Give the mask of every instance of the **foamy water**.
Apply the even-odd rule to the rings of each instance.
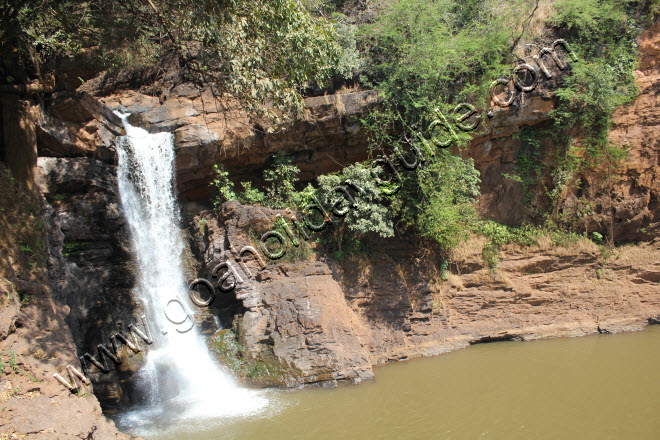
[[[152,325],[154,341],[146,356],[146,363],[139,373],[139,387],[148,398],[148,405],[121,415],[118,422],[139,433],[141,425],[146,429],[161,417],[184,420],[197,419],[239,417],[257,413],[266,407],[268,400],[263,393],[240,387],[231,375],[217,364],[193,322],[192,305],[188,297],[182,267],[183,241],[179,227],[179,214],[174,183],[174,158],[173,135],[169,133],[150,134],[146,130],[131,126],[124,115],[117,113],[122,119],[127,134],[118,141],[118,184],[123,211],[130,227],[131,242],[139,270],[136,295],[142,301],[149,321]]]

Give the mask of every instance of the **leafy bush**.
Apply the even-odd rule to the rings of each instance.
[[[459,242],[468,238],[470,229],[477,218],[474,203],[478,197],[480,180],[478,171],[474,168],[472,159],[463,159],[457,156],[453,156],[443,150],[439,160],[435,160],[427,167],[421,169],[418,175],[422,198],[420,202],[422,206],[418,219],[418,228],[423,235],[433,238],[443,247],[448,249],[456,246]]]
[[[343,169],[340,173],[334,173],[318,177],[319,187],[317,191],[318,198],[331,210],[333,205],[337,202],[336,211],[341,212],[349,207],[350,201],[344,193],[334,190],[340,185],[344,186],[355,203],[343,217],[333,216],[333,229],[338,249],[341,250],[345,232],[350,231],[354,237],[360,237],[370,233],[375,233],[382,237],[390,237],[394,236],[393,222],[391,210],[386,206],[387,198],[371,173],[371,166],[367,163],[357,163]],[[348,182],[356,186],[359,190],[352,189]]]
[[[403,191],[394,199],[393,206],[396,214],[407,227],[414,228],[422,235],[433,239],[446,249],[454,248],[460,241],[467,239],[477,219],[474,204],[480,193],[479,186],[481,181],[472,159],[465,159],[451,154],[446,150],[440,150],[435,156],[427,159],[427,163],[413,171],[406,172],[403,181]]]
[[[298,175],[300,171],[293,163],[293,159],[280,150],[275,155],[272,159],[272,166],[268,168],[264,171],[264,179],[269,185],[266,191],[266,201],[269,206],[276,208],[281,208],[287,206],[294,206],[296,201],[297,193],[296,195],[295,185],[298,181]]]
[[[229,174],[222,164],[213,166],[215,176],[210,185],[215,188],[216,195],[214,201],[214,206],[218,206],[227,201],[237,199],[243,203],[250,204],[260,204],[274,208],[293,207],[297,205],[309,195],[309,188],[299,194],[295,189],[298,179],[299,169],[292,162],[292,158],[287,156],[283,151],[278,151],[271,159],[271,166],[264,170],[263,176],[268,185],[265,193],[252,185],[250,181],[240,182],[242,191],[236,193],[234,182],[229,178]]]
[[[265,204],[266,196],[263,192],[256,188],[253,188],[251,182],[240,182],[243,189],[242,193],[239,194],[238,199],[243,203],[254,205]]]
[[[531,246],[538,243],[538,239],[544,232],[543,228],[534,227],[530,225],[526,225],[514,227],[503,225],[493,221],[486,220],[478,223],[475,228],[474,232],[489,238],[490,243],[497,247],[514,243],[523,246]]]
[[[499,247],[492,242],[488,242],[484,244],[482,251],[482,257],[484,262],[490,269],[492,271],[496,269],[499,263],[499,259],[498,255],[499,251]]]
[[[227,201],[237,199],[237,195],[234,190],[234,183],[229,178],[229,174],[221,163],[220,165],[214,164],[213,169],[215,176],[210,185],[216,188],[216,195],[213,202],[214,206],[218,206]]]
[[[334,14],[333,17],[336,21],[334,25],[338,38],[338,42],[341,47],[341,52],[335,69],[337,73],[346,78],[350,78],[363,67],[363,61],[357,48],[356,34],[358,30],[357,26],[348,22],[343,14]]]
[[[364,28],[362,34],[365,46],[370,48],[366,76],[381,92],[385,100],[397,109],[408,123],[430,119],[435,108],[443,108],[447,103],[470,102],[477,105],[486,103],[488,86],[492,80],[511,70],[512,42],[518,40],[527,30],[521,24],[534,8],[534,2],[523,0],[508,1],[505,7],[497,0],[445,0],[434,2],[419,0],[395,0],[389,4],[373,23]]]

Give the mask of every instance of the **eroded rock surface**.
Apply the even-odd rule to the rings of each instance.
[[[114,423],[105,418],[91,387],[81,383],[76,395],[53,377],[57,373],[74,387],[67,371],[69,365],[79,369],[77,342],[71,332],[67,318],[72,313],[71,308],[55,298],[47,262],[49,258],[47,233],[41,213],[42,204],[46,203],[36,191],[29,191],[11,177],[4,165],[0,163],[0,221],[3,226],[0,232],[0,394],[0,438],[49,439],[91,439],[104,440],[133,438],[117,431]]]
[[[639,94],[634,102],[617,110],[613,116],[609,139],[613,144],[630,147],[621,169],[609,171],[603,166],[577,177],[579,186],[567,194],[562,208],[567,214],[580,210],[581,229],[609,234],[610,211],[614,217],[614,240],[619,241],[649,240],[660,234],[660,105],[660,65],[657,60],[660,50],[660,20],[655,25],[643,32],[639,39],[639,66],[635,73]],[[481,173],[482,181],[479,208],[482,215],[506,224],[515,224],[526,219],[533,219],[539,214],[525,205],[522,185],[507,178],[503,174],[515,174],[518,152],[525,147],[522,140],[511,136],[526,126],[541,125],[550,119],[548,114],[554,107],[554,100],[549,92],[557,83],[545,83],[542,87],[515,100],[512,106],[497,113],[490,122],[486,117],[485,133],[477,136],[469,145],[468,154],[475,162],[475,166]],[[542,149],[552,149],[551,139],[541,138]],[[568,73],[555,70],[555,79]],[[544,197],[541,190],[534,197]]]
[[[212,165],[221,163],[237,178],[258,180],[269,156],[281,149],[293,155],[295,163],[301,170],[301,179],[308,180],[321,173],[338,170],[344,166],[367,157],[367,138],[359,120],[379,99],[374,91],[363,91],[309,98],[305,99],[308,113],[305,118],[270,133],[268,127],[251,120],[232,103],[228,103],[215,96],[209,88],[201,89],[191,84],[182,84],[165,91],[158,97],[132,91],[120,92],[100,99],[110,107],[131,112],[130,122],[151,130],[174,132],[177,178],[181,199],[186,200],[208,200],[211,195],[208,184],[213,174]]]
[[[499,255],[500,263],[495,273],[484,262],[481,253],[483,242],[476,238],[459,250],[451,273],[444,282],[437,268],[434,251],[414,237],[386,240],[377,239],[372,243],[373,253],[366,261],[355,257],[339,265],[324,258],[321,247],[305,261],[294,263],[271,262],[264,269],[250,253],[243,254],[248,272],[235,257],[246,246],[258,247],[258,237],[272,228],[277,215],[288,217],[291,213],[229,202],[218,212],[203,212],[191,220],[191,234],[203,265],[199,270],[200,276],[211,277],[210,271],[219,262],[230,259],[242,281],[229,294],[241,301],[244,308],[234,324],[250,358],[265,360],[273,357],[300,382],[308,383],[347,380],[355,381],[371,377],[373,366],[400,359],[438,354],[477,343],[501,340],[520,340],[638,330],[660,318],[660,239],[646,245],[625,247],[612,256],[602,256],[597,246],[586,240],[564,247],[548,243],[528,248],[509,247]]]

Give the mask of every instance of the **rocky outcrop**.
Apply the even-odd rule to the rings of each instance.
[[[112,163],[116,161],[114,146],[115,137],[123,133],[123,128],[120,118],[109,108],[85,92],[61,91],[46,97],[40,107],[37,129],[37,138],[39,145],[39,156],[58,157],[89,157]]]
[[[253,121],[234,104],[215,96],[210,88],[201,89],[191,84],[182,84],[163,92],[159,97],[128,91],[100,98],[107,106],[133,113],[130,122],[153,131],[168,131],[174,133],[177,180],[181,199],[202,201],[210,199],[209,183],[213,175],[212,168],[213,164],[224,164],[235,178],[258,180],[269,156],[280,149],[292,154],[304,180],[310,180],[318,174],[337,170],[356,161],[367,159],[366,136],[358,119],[378,100],[374,91],[366,91],[306,98],[307,116],[284,127],[276,127]]]
[[[112,334],[116,332],[118,322],[127,325],[137,321],[141,307],[132,294],[135,277],[127,225],[123,216],[116,181],[116,168],[97,159],[40,157],[38,161],[38,184],[45,198],[44,211],[48,232],[49,257],[48,266],[55,299],[71,308],[67,320],[80,354],[89,353],[97,357],[97,345],[108,343]],[[91,367],[90,372],[96,393],[107,412],[135,400],[131,379],[137,367],[127,368],[123,367],[104,374]]]
[[[304,261],[298,264],[270,266],[263,270],[254,260],[247,263],[253,279],[243,276],[245,283],[239,284],[233,293],[228,294],[240,301],[243,307],[238,313],[238,320],[226,319],[237,330],[240,342],[245,348],[244,356],[251,360],[272,364],[288,371],[290,377],[289,384],[363,380],[373,378],[367,354],[361,344],[356,331],[356,316],[346,303],[341,287],[333,277],[333,273],[328,265],[318,261]],[[202,263],[198,270],[202,276],[212,279],[211,271],[221,259],[222,252],[230,252],[230,245],[239,251],[245,246],[258,246],[252,237],[259,236],[270,230],[277,215],[287,213],[263,208],[243,206],[236,202],[225,203],[218,219],[209,213],[196,217],[191,225],[205,224],[203,231],[193,226],[194,248]]]
[[[57,373],[67,381],[71,381],[67,371],[68,364],[79,369],[77,346],[66,319],[73,309],[54,298],[48,267],[47,232],[41,214],[43,201],[36,192],[28,190],[11,176],[4,164],[0,164],[0,221],[3,226],[0,232],[0,392],[0,429],[2,438],[51,439],[128,439],[132,437],[119,433],[112,422],[105,418],[91,387],[81,384],[75,394],[53,377]]]
[[[639,95],[633,103],[618,110],[613,116],[610,140],[616,144],[629,146],[628,155],[623,168],[620,172],[614,190],[615,234],[621,240],[651,239],[660,235],[660,19],[654,26],[644,32],[638,40],[640,57],[638,68],[635,72]],[[609,200],[597,199],[597,204],[604,207],[608,206]],[[587,227],[592,226],[602,221],[596,216]],[[597,182],[591,182],[593,188],[599,188]]]
[[[6,438],[53,439],[129,439],[133,437],[118,432],[114,424],[103,415],[98,400],[94,397],[91,387],[83,385],[78,393],[74,394],[52,377],[59,373],[66,381],[71,381],[67,373],[67,365],[78,366],[75,344],[65,320],[69,308],[50,298],[49,292],[42,292],[40,296],[32,299],[28,305],[21,305],[17,300],[5,305],[0,310],[0,350],[4,369],[0,383],[0,403],[3,409],[0,416],[0,427]],[[7,292],[0,288],[0,294],[6,296]]]
[[[614,218],[613,233],[616,241],[650,240],[660,232],[660,143],[659,139],[660,113],[658,103],[658,93],[660,81],[660,67],[658,60],[660,41],[660,20],[655,25],[643,32],[639,39],[639,65],[635,73],[639,94],[635,101],[617,111],[612,118],[612,128],[609,135],[610,141],[621,146],[629,146],[628,153],[621,168],[611,172],[605,169],[599,169],[579,175],[580,186],[567,194],[561,208],[568,215],[580,210],[577,220],[580,228],[589,231],[599,231],[609,236],[609,225],[612,212]],[[526,147],[521,139],[511,136],[525,126],[541,124],[549,119],[548,113],[554,108],[554,101],[549,91],[559,84],[550,82],[530,93],[519,94],[511,106],[498,112],[492,119],[484,116],[485,128],[470,143],[467,154],[475,160],[475,166],[481,173],[482,181],[479,211],[484,216],[505,224],[515,224],[535,218],[538,213],[525,204],[522,185],[506,178],[504,174],[515,174],[518,152]],[[541,139],[543,149],[553,149],[551,139]],[[555,69],[554,81],[569,73]]]
[[[47,98],[41,108],[37,126],[38,155],[36,181],[43,197],[43,213],[48,234],[48,255],[47,264],[54,299],[67,306],[70,311],[66,319],[80,357],[87,352],[98,358],[97,345],[108,344],[119,323],[125,332],[127,324],[137,322],[141,307],[132,294],[135,278],[128,228],[122,213],[117,184],[115,137],[123,132],[120,119],[108,108],[86,93],[59,92]],[[123,364],[105,374],[92,367],[88,369],[95,393],[107,413],[115,412],[118,407],[139,400],[139,395],[134,388],[134,375],[139,367],[141,356],[123,353]]]
[[[197,275],[212,279],[211,269],[220,261],[231,260],[243,281],[229,294],[241,302],[244,310],[238,312],[233,324],[246,349],[245,356],[258,360],[275,359],[293,375],[294,383],[334,382],[338,380],[357,381],[371,377],[373,366],[400,359],[438,354],[477,343],[501,340],[521,340],[637,330],[660,318],[660,298],[657,287],[660,276],[660,239],[648,245],[624,247],[611,256],[603,256],[597,246],[585,239],[564,246],[552,244],[549,238],[540,238],[540,245],[528,248],[510,247],[500,253],[498,271],[493,271],[484,263],[482,255],[483,240],[475,238],[455,252],[452,273],[443,275],[437,268],[438,257],[427,243],[414,237],[385,240],[374,239],[372,255],[352,258],[340,265],[325,257],[322,248],[308,242],[313,251],[300,262],[282,263],[275,261],[262,268],[250,254],[246,254],[247,273],[235,256],[245,246],[258,247],[258,237],[272,228],[277,215],[290,216],[288,212],[245,206],[230,201],[218,213],[204,212],[192,217],[190,229],[197,255],[202,264]]]
[[[396,243],[379,245],[383,252],[375,258],[376,263],[362,268],[355,264],[345,264],[342,278],[347,300],[351,306],[368,325],[370,338],[364,338],[374,365],[396,359],[432,355],[477,343],[501,340],[527,340],[552,337],[585,335],[601,332],[617,332],[641,329],[660,313],[660,300],[656,281],[660,275],[659,240],[652,245],[623,249],[618,256],[602,258],[597,248],[587,242],[566,247],[551,245],[524,249],[512,247],[499,255],[500,262],[495,273],[483,263],[479,239],[458,250],[457,263],[444,282],[430,264],[425,268],[419,251],[406,257],[396,253],[399,248]]]

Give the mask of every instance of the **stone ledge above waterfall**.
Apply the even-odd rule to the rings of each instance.
[[[36,129],[39,156],[62,157],[86,157],[98,159],[110,163],[115,163],[116,157],[114,146],[115,137],[123,133],[123,129],[120,118],[112,112],[112,110],[90,95],[84,92],[76,92],[65,91],[51,94],[45,99],[42,110],[37,120]]]
[[[358,119],[379,100],[375,91],[360,91],[349,93],[306,98],[307,116],[271,133],[264,128],[265,124],[251,119],[234,105],[220,100],[207,88],[200,89],[190,84],[181,84],[158,97],[131,91],[122,91],[100,99],[108,107],[133,113],[128,121],[151,132],[164,131],[173,132],[176,152],[176,170],[181,200],[207,200],[211,195],[207,184],[211,181],[213,164],[224,163],[237,178],[251,178],[260,176],[262,168],[268,157],[275,151],[282,150],[294,155],[303,180],[310,180],[318,174],[336,170],[343,166],[366,158],[366,136]]]

